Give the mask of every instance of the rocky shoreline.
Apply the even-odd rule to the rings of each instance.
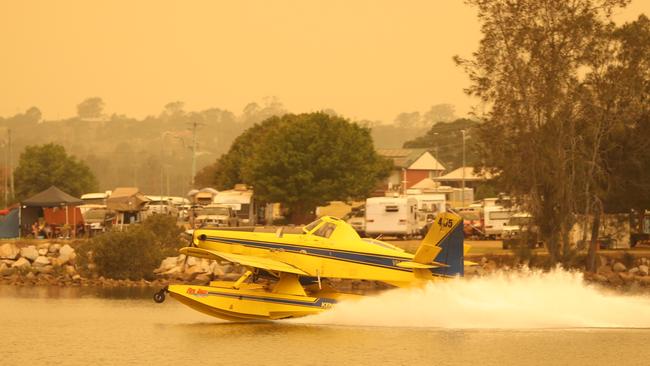
[[[34,243],[5,243],[0,246],[0,285],[29,286],[88,287],[146,287],[161,288],[170,283],[183,283],[203,285],[215,280],[233,281],[239,277],[243,270],[239,266],[227,264],[222,265],[215,261],[190,257],[183,255],[165,258],[154,272],[151,280],[136,280],[104,278],[95,273],[92,263],[82,267],[77,260],[77,253],[70,243],[41,241]],[[599,268],[596,273],[584,273],[584,281],[623,291],[630,290],[650,291],[650,259],[645,257],[624,256],[598,256]],[[486,276],[499,271],[518,271],[528,266],[531,262],[523,262],[513,256],[503,256],[486,255],[481,257],[467,258],[475,261],[479,265],[466,267],[466,277]],[[370,292],[387,288],[389,286],[371,281],[334,281],[340,290],[358,292]]]

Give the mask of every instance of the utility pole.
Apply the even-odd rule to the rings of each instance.
[[[15,196],[14,176],[13,174],[12,153],[12,146],[11,131],[9,128],[7,132],[8,134],[8,162],[10,178],[10,193],[11,191],[10,197],[12,200]]]
[[[4,188],[4,201],[5,208],[8,204],[9,184],[9,172],[8,145],[6,141],[4,144],[3,142],[4,158],[4,166],[3,170],[4,174],[3,180]]]
[[[461,193],[462,207],[465,207],[465,166],[466,162],[465,147],[465,135],[466,131],[465,130],[461,130],[462,136],[462,189]]]
[[[192,141],[192,156],[191,177],[191,188],[194,188],[195,181],[196,167],[196,135],[197,123],[195,120],[192,125],[193,126]]]

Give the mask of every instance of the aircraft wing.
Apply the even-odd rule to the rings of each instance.
[[[307,275],[309,274],[289,264],[280,261],[262,257],[229,253],[193,247],[184,247],[179,250],[180,253],[184,255],[221,261],[225,261],[239,264],[244,266],[257,268],[272,271],[276,271],[296,274],[301,275]]]

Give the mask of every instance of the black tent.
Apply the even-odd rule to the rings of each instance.
[[[55,207],[75,205],[81,205],[83,201],[64,192],[52,185],[51,187],[25,200],[21,203],[23,207]]]
[[[67,207],[81,205],[83,201],[64,192],[55,186],[51,186],[51,187],[21,202],[20,219],[20,224],[23,233],[27,234],[27,233],[31,232],[31,227],[34,222],[38,222],[40,217],[44,217],[43,208],[66,207],[66,224],[68,219]]]

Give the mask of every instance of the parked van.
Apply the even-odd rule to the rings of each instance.
[[[245,185],[241,184],[236,184],[234,189],[221,191],[215,195],[212,201],[213,204],[217,204],[230,206],[237,216],[241,225],[250,225],[252,226],[257,224],[257,212],[254,197],[254,192]]]
[[[514,210],[506,208],[502,206],[496,205],[490,206],[485,206],[483,210],[484,228],[485,235],[489,238],[500,238],[502,235],[503,229],[507,224],[510,218],[514,214]]]
[[[429,231],[427,224],[433,221],[436,215],[442,212],[446,212],[446,198],[445,194],[420,194],[409,196],[416,199],[417,203],[417,210],[418,232],[426,234],[425,230]]]
[[[395,236],[402,238],[410,237],[418,234],[417,211],[417,200],[412,197],[374,197],[366,199],[366,211],[365,216],[366,227],[365,229],[367,236],[372,237],[380,235]]]

